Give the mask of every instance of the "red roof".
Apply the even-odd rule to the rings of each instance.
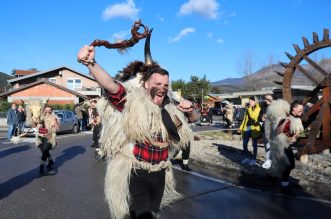
[[[29,75],[37,72],[37,70],[15,70],[15,75]]]

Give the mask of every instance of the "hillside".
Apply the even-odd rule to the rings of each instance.
[[[252,74],[251,82],[255,83],[256,89],[260,89],[264,87],[270,87],[281,86],[276,84],[272,81],[277,81],[282,82],[283,78],[274,72],[276,71],[284,73],[285,69],[279,64],[274,64],[269,66],[268,66],[261,69]],[[250,90],[249,82],[243,77],[238,78],[228,78],[210,83],[214,86],[221,88],[225,86],[227,87],[231,85],[231,86],[240,90]],[[297,70],[294,75],[292,81],[292,85],[315,85],[307,77]],[[319,72],[309,65],[301,65],[306,70],[318,80],[321,81],[323,77]],[[331,73],[331,59],[325,59],[317,63],[326,71]]]
[[[1,72],[0,73],[0,93],[5,91],[9,89],[10,88],[10,84],[9,86],[7,80],[12,78],[14,77],[5,73]]]

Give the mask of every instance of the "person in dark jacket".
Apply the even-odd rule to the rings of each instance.
[[[26,120],[26,114],[24,109],[22,105],[19,105],[18,108],[17,112],[18,122],[18,130],[19,134],[22,134],[24,126],[24,124]]]
[[[76,116],[79,123],[79,127],[80,131],[83,131],[83,119],[82,106],[80,104],[76,104],[75,106],[75,110],[74,108]]]
[[[13,135],[18,124],[18,119],[16,105],[17,104],[13,103],[12,102],[11,107],[7,112],[7,118],[8,130],[8,134],[7,136],[9,140],[11,139]]]

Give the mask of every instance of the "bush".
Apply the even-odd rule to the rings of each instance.
[[[11,103],[10,103],[5,100],[0,100],[0,112],[7,112],[7,110],[11,107]]]
[[[74,110],[74,104],[51,104],[52,108],[55,110]]]

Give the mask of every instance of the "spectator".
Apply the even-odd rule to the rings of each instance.
[[[24,109],[22,105],[19,105],[18,108],[17,112],[18,122],[18,130],[19,134],[22,134],[23,133],[24,125],[24,124],[26,120],[26,114]]]
[[[76,116],[79,123],[79,128],[81,132],[83,129],[83,121],[82,106],[80,104],[76,104],[75,106],[75,110],[74,108]]]
[[[8,134],[7,136],[9,140],[11,139],[14,134],[15,131],[18,125],[18,120],[16,104],[12,102],[11,107],[7,112],[7,118],[8,130]]]
[[[261,129],[262,134],[263,132],[263,136],[265,148],[265,161],[262,165],[263,168],[268,169],[269,169],[271,165],[270,152],[270,144],[268,141],[268,140],[265,135],[264,126],[266,118],[266,115],[267,109],[273,101],[273,98],[271,94],[266,94],[264,97],[264,101],[260,104],[261,108],[260,114],[259,116],[259,120],[262,128]]]
[[[243,121],[239,127],[239,131],[241,131],[243,138],[243,150],[246,157],[241,163],[244,164],[248,164],[251,166],[255,166],[256,164],[257,150],[257,142],[258,138],[260,135],[261,129],[260,125],[258,121],[259,114],[261,109],[258,103],[256,103],[255,98],[256,97],[253,96],[249,97],[249,103],[247,107],[246,106],[246,110]],[[253,146],[253,157],[249,157],[248,150],[248,143],[250,138],[252,138]]]
[[[100,136],[101,128],[100,118],[96,108],[97,100],[93,99],[95,100],[91,100],[91,104],[89,110],[90,124],[92,125],[93,129],[93,144],[90,146],[92,147],[99,148],[99,140]]]
[[[212,109],[212,105],[208,103],[207,105],[208,111],[208,120],[211,125],[213,122],[213,116]]]
[[[88,113],[86,109],[87,108],[84,104],[82,107],[83,122],[82,123],[83,128],[82,126],[82,130],[84,131],[88,130],[87,129],[89,117]]]

